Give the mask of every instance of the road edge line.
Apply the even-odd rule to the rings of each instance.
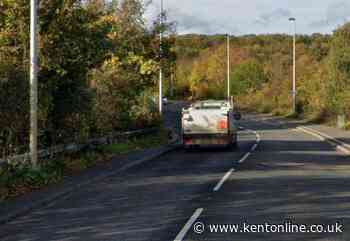
[[[326,141],[326,139],[322,136],[318,134],[306,129],[303,127],[297,127],[296,129],[301,131],[318,139],[322,141]]]
[[[327,142],[333,146],[335,145],[335,149],[345,154],[350,155],[350,145],[341,141],[338,140],[328,135],[308,127],[301,126],[296,128],[297,129],[303,132],[318,138],[319,139],[323,141]]]

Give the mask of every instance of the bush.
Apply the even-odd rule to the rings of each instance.
[[[154,99],[158,99],[158,96],[154,93],[153,89],[149,89],[142,92],[140,96],[136,97],[136,102],[131,108],[130,113],[130,117],[132,121],[134,124],[135,128],[140,129],[154,126],[158,126],[160,123],[160,118],[157,106],[157,104],[154,100]]]
[[[8,165],[0,171],[0,200],[10,197],[19,195],[41,187],[42,186],[57,182],[62,179],[64,169],[64,165],[62,163],[53,161],[42,167],[41,170],[35,170],[28,166],[18,166]]]
[[[103,133],[114,131],[144,127],[157,123],[159,119],[156,113],[156,108],[152,100],[152,94],[151,87],[153,84],[152,77],[157,70],[155,62],[145,60],[141,57],[133,55],[129,55],[128,59],[121,61],[118,57],[113,56],[103,64],[101,68],[93,71],[91,75],[91,80],[94,84],[96,93],[94,110],[96,119],[96,127]]]

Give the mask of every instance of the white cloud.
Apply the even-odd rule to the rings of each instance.
[[[264,26],[270,25],[279,20],[284,19],[284,20],[292,16],[292,14],[290,10],[289,9],[285,9],[279,8],[267,13],[265,13],[259,16],[259,17],[256,21],[257,24]]]
[[[339,2],[333,3],[329,5],[326,11],[326,16],[320,20],[311,23],[310,26],[311,27],[322,29],[331,26],[342,24],[350,20],[349,16],[350,8],[350,3],[348,2],[343,1]]]
[[[289,33],[291,30],[291,25],[288,21],[289,16],[297,17],[298,33],[309,34],[316,32],[320,32],[329,33],[346,20],[350,20],[347,16],[350,11],[350,0],[246,0],[164,0],[164,5],[169,15],[169,20],[178,22],[178,33],[196,33],[211,34],[220,33],[243,34],[278,33]],[[159,10],[159,4],[160,0],[153,0],[153,3],[147,13],[147,18],[150,19],[154,18]]]

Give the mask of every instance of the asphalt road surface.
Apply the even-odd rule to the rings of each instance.
[[[350,164],[349,157],[337,152],[328,144],[306,134],[297,131],[293,128],[283,128],[272,121],[261,122],[256,115],[247,115],[239,124],[246,128],[239,133],[239,144],[237,148],[228,150],[220,149],[177,150],[129,170],[121,175],[109,178],[81,189],[65,199],[38,210],[0,227],[0,241],[56,240],[63,241],[81,240],[116,241],[217,241],[275,241],[294,240],[329,241],[350,241]],[[326,229],[328,225],[338,224],[342,232],[338,233],[321,232],[277,233],[272,230],[262,230],[262,225],[285,225],[289,223],[304,225],[307,230],[313,225],[321,225]],[[241,229],[245,223],[249,225],[261,225],[259,232],[242,232],[211,232],[210,228],[218,224],[236,225]],[[179,106],[167,107],[175,108],[165,120],[178,122]]]

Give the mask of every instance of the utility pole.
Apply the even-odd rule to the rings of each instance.
[[[38,74],[37,54],[38,56],[37,45],[37,0],[31,0],[30,17],[30,155],[31,159],[32,167],[36,169],[38,168],[38,126],[37,121],[38,123],[38,83],[37,72]]]
[[[293,113],[295,113],[297,112],[297,108],[296,95],[297,95],[296,88],[296,18],[291,18],[288,20],[294,23],[294,27],[293,44],[293,85],[292,89],[293,107]]]
[[[172,67],[171,71],[170,82],[170,88],[169,93],[170,91],[170,97],[173,97],[174,95],[174,87],[175,77],[174,70]]]
[[[229,101],[230,99],[230,37],[228,33],[227,35],[227,97]]]
[[[162,66],[163,54],[162,44],[163,38],[163,0],[161,0],[161,4],[160,25],[160,35],[159,33],[160,41],[160,61],[159,80],[159,112],[160,116],[162,116],[163,98],[163,70]]]

